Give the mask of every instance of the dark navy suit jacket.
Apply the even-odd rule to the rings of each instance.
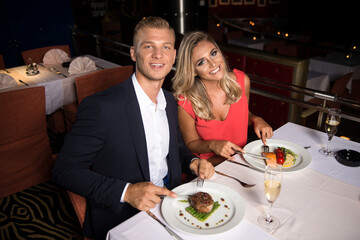
[[[106,232],[139,211],[125,203],[120,203],[121,195],[126,184],[139,182],[150,181],[149,167],[148,160],[145,134],[139,106],[131,78],[122,83],[117,85],[103,92],[97,93],[86,98],[82,101],[79,107],[76,121],[71,132],[67,134],[66,139],[52,172],[54,181],[69,190],[84,196],[88,199],[87,210],[83,227],[85,236],[105,240]],[[164,90],[165,97],[167,102],[166,111],[170,133],[169,153],[167,158],[168,168],[169,190],[181,184],[181,172],[190,173],[189,164],[195,156],[190,153],[183,143],[179,129],[177,113],[177,104],[171,93]]]

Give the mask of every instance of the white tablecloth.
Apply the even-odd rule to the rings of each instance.
[[[309,71],[313,71],[323,73],[329,75],[330,81],[331,82],[335,81],[338,78],[348,73],[353,72],[353,75],[350,80],[346,87],[350,92],[352,85],[352,79],[360,79],[360,62],[356,58],[352,59],[346,59],[344,55],[330,55],[327,57],[318,57],[310,58]]]
[[[306,88],[310,88],[315,90],[328,91],[329,91],[330,87],[330,80],[328,75],[326,74],[321,73],[312,71],[308,71],[308,74],[306,84]],[[305,95],[304,97],[304,101],[308,101],[310,99],[314,97],[310,96],[307,96]]]
[[[0,89],[0,92],[5,91],[9,91],[21,87],[25,87],[27,86],[19,81],[20,80],[26,83],[30,86],[45,86],[46,104],[46,114],[50,114],[61,108],[64,105],[76,102],[77,98],[75,86],[75,78],[82,75],[88,74],[89,72],[73,75],[69,75],[68,68],[64,68],[61,64],[55,65],[38,65],[39,74],[32,76],[26,75],[26,65],[7,69],[10,73],[5,72],[4,70],[0,70],[1,73],[5,73],[13,77],[17,82],[18,86],[4,89]],[[98,70],[108,68],[113,68],[120,65],[89,55],[84,55],[93,60],[98,68]],[[56,71],[50,71],[49,68],[54,67],[60,72],[65,75],[57,74]]]
[[[257,223],[257,217],[265,212],[268,207],[263,190],[263,172],[246,168],[226,161],[217,166],[216,169],[250,183],[256,183],[255,188],[244,188],[234,180],[215,174],[210,180],[227,186],[238,192],[246,202],[246,212],[245,217],[236,227],[225,233],[209,236],[195,236],[174,230],[184,239],[290,239],[317,239],[359,239],[360,233],[360,167],[349,167],[339,164],[334,158],[321,156],[317,151],[327,143],[327,137],[325,133],[307,128],[292,123],[288,123],[275,131],[273,138],[285,140],[304,146],[312,145],[308,150],[312,156],[312,161],[309,167],[300,171],[288,173],[284,173],[282,189],[279,197],[273,205],[272,213],[281,220],[281,225],[273,232],[264,232]],[[144,211],[138,214],[109,231],[107,240],[124,239],[172,239],[165,229],[151,218]],[[332,147],[335,151],[345,148],[360,151],[360,144],[340,138],[334,137]],[[159,205],[151,211],[166,224],[162,216]],[[247,162],[236,154],[236,161]]]

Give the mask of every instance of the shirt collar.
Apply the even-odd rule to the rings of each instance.
[[[139,103],[140,109],[143,109],[147,107],[148,106],[154,105],[156,103],[153,103],[144,91],[138,82],[136,78],[135,72],[132,76],[132,80],[137,98]],[[157,96],[157,109],[160,110],[164,110],[166,107],[166,101],[162,88],[161,88]]]

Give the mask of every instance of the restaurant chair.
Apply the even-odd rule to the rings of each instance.
[[[346,97],[348,94],[346,87],[354,72],[350,72],[336,79],[330,90],[330,93],[336,95]],[[308,108],[301,113],[301,117],[304,126],[306,123],[306,119],[317,111],[316,109]],[[324,100],[317,98],[312,98],[307,101],[309,102],[320,106],[324,104]],[[340,108],[340,104],[329,101],[326,101],[325,106],[323,107]],[[318,122],[317,127],[319,128],[322,126]]]
[[[68,190],[67,191],[68,195],[70,199],[74,209],[79,221],[81,227],[83,228],[84,218],[85,220],[86,204],[86,199],[83,197],[79,195]]]
[[[56,46],[51,46],[38,48],[25,51],[21,52],[21,54],[23,58],[25,64],[26,64],[30,63],[28,61],[30,57],[34,63],[41,63],[44,57],[44,56],[49,50],[54,49],[58,49],[62,50],[67,53],[70,58],[71,56],[71,54],[70,49],[68,45],[54,45]]]
[[[73,206],[75,212],[78,218],[81,227],[83,230],[83,225],[85,218],[87,200],[83,197],[79,195],[68,190],[67,191],[68,195]],[[83,239],[86,240],[94,240],[90,238],[84,236]]]
[[[133,72],[133,65],[128,65],[126,66],[121,66],[114,68],[105,69],[85,75],[77,77],[75,80],[76,89],[77,93],[78,104],[80,104],[82,100],[86,97],[91,95],[97,92],[103,91],[111,87],[123,82],[130,77]]]
[[[53,165],[54,159],[47,134],[45,108],[45,89],[42,85],[41,87],[32,87],[19,89],[0,93],[0,117],[1,115],[0,127],[0,198],[10,195],[46,181],[51,178],[51,170]]]
[[[5,65],[3,57],[4,56],[0,54],[0,69],[5,69]]]
[[[75,78],[75,82],[77,94],[77,103],[70,104],[63,107],[64,112],[67,131],[70,131],[76,119],[76,114],[78,106],[84,98],[97,92],[103,91],[110,87],[122,82],[129,78],[133,72],[133,65],[128,65],[126,66],[121,66],[113,68],[105,69],[94,72],[84,75]]]

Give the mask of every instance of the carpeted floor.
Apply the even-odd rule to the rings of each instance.
[[[62,189],[50,181],[32,187],[6,197],[0,199],[0,240],[29,239],[82,239],[81,232],[82,231],[75,212],[67,197],[67,193]]]

